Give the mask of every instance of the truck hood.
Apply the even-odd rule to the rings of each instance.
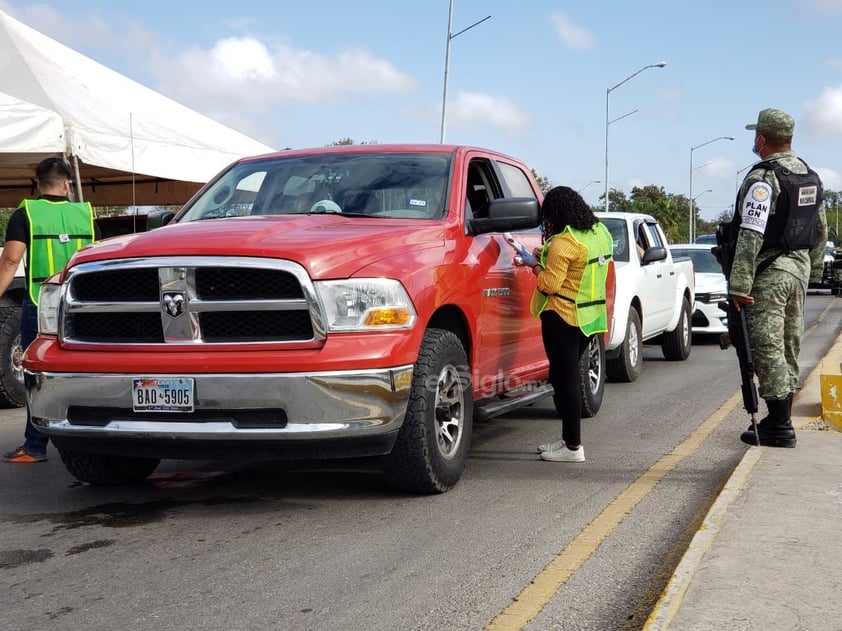
[[[69,265],[99,260],[165,256],[244,256],[288,259],[302,264],[314,279],[347,277],[367,265],[411,248],[425,248],[439,246],[444,242],[444,227],[440,222],[350,217],[327,215],[296,215],[226,218],[169,225],[151,231],[106,239],[78,251]]]

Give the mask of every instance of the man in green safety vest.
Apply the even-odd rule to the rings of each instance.
[[[61,157],[44,159],[36,166],[35,177],[40,194],[37,199],[24,199],[9,219],[3,251],[0,257],[0,296],[8,289],[25,254],[26,292],[21,309],[20,344],[23,351],[35,338],[38,331],[37,307],[41,283],[63,268],[74,253],[82,247],[93,242],[98,236],[91,203],[69,201],[71,172],[66,162]],[[13,463],[32,463],[46,461],[47,438],[32,425],[28,405],[24,445],[2,455],[2,461]]]

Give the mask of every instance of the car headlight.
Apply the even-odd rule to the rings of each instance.
[[[729,295],[725,292],[712,292],[706,296],[705,302],[711,304],[715,304],[723,301],[727,301]]]
[[[40,286],[38,309],[38,325],[39,333],[51,335],[57,335],[58,331],[58,317],[61,294],[61,284],[56,284],[44,283]]]
[[[417,314],[404,288],[397,280],[381,278],[362,278],[358,279],[319,281],[314,283],[315,288],[327,320],[326,324],[328,332],[373,331],[404,329],[411,328],[414,324]]]

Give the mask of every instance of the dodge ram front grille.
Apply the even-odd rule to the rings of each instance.
[[[63,341],[72,343],[113,344],[173,344],[296,343],[317,341],[324,338],[321,312],[309,277],[302,267],[290,261],[258,258],[226,257],[162,257],[108,261],[81,264],[71,270],[63,297],[61,327]]]

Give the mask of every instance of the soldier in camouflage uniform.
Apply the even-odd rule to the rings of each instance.
[[[791,421],[791,407],[799,373],[798,358],[803,330],[803,311],[808,282],[820,282],[827,229],[824,209],[821,205],[822,187],[820,178],[790,149],[795,120],[781,110],[765,109],[760,112],[756,123],[745,127],[756,131],[752,151],[763,159],[747,174],[738,194],[735,212],[742,215],[729,283],[730,298],[736,309],[745,308],[749,335],[760,397],[766,401],[769,414],[758,423],[758,435],[761,446],[794,447],[797,439]],[[792,217],[811,204],[813,208],[811,235],[816,238],[812,248],[802,243],[794,249],[787,248],[770,233],[782,227],[781,212]],[[771,167],[784,167],[789,173],[778,171],[785,178],[792,174],[805,176],[793,193],[782,196],[782,181]],[[752,428],[740,435],[746,444],[757,444]],[[785,222],[791,232],[791,222]]]

